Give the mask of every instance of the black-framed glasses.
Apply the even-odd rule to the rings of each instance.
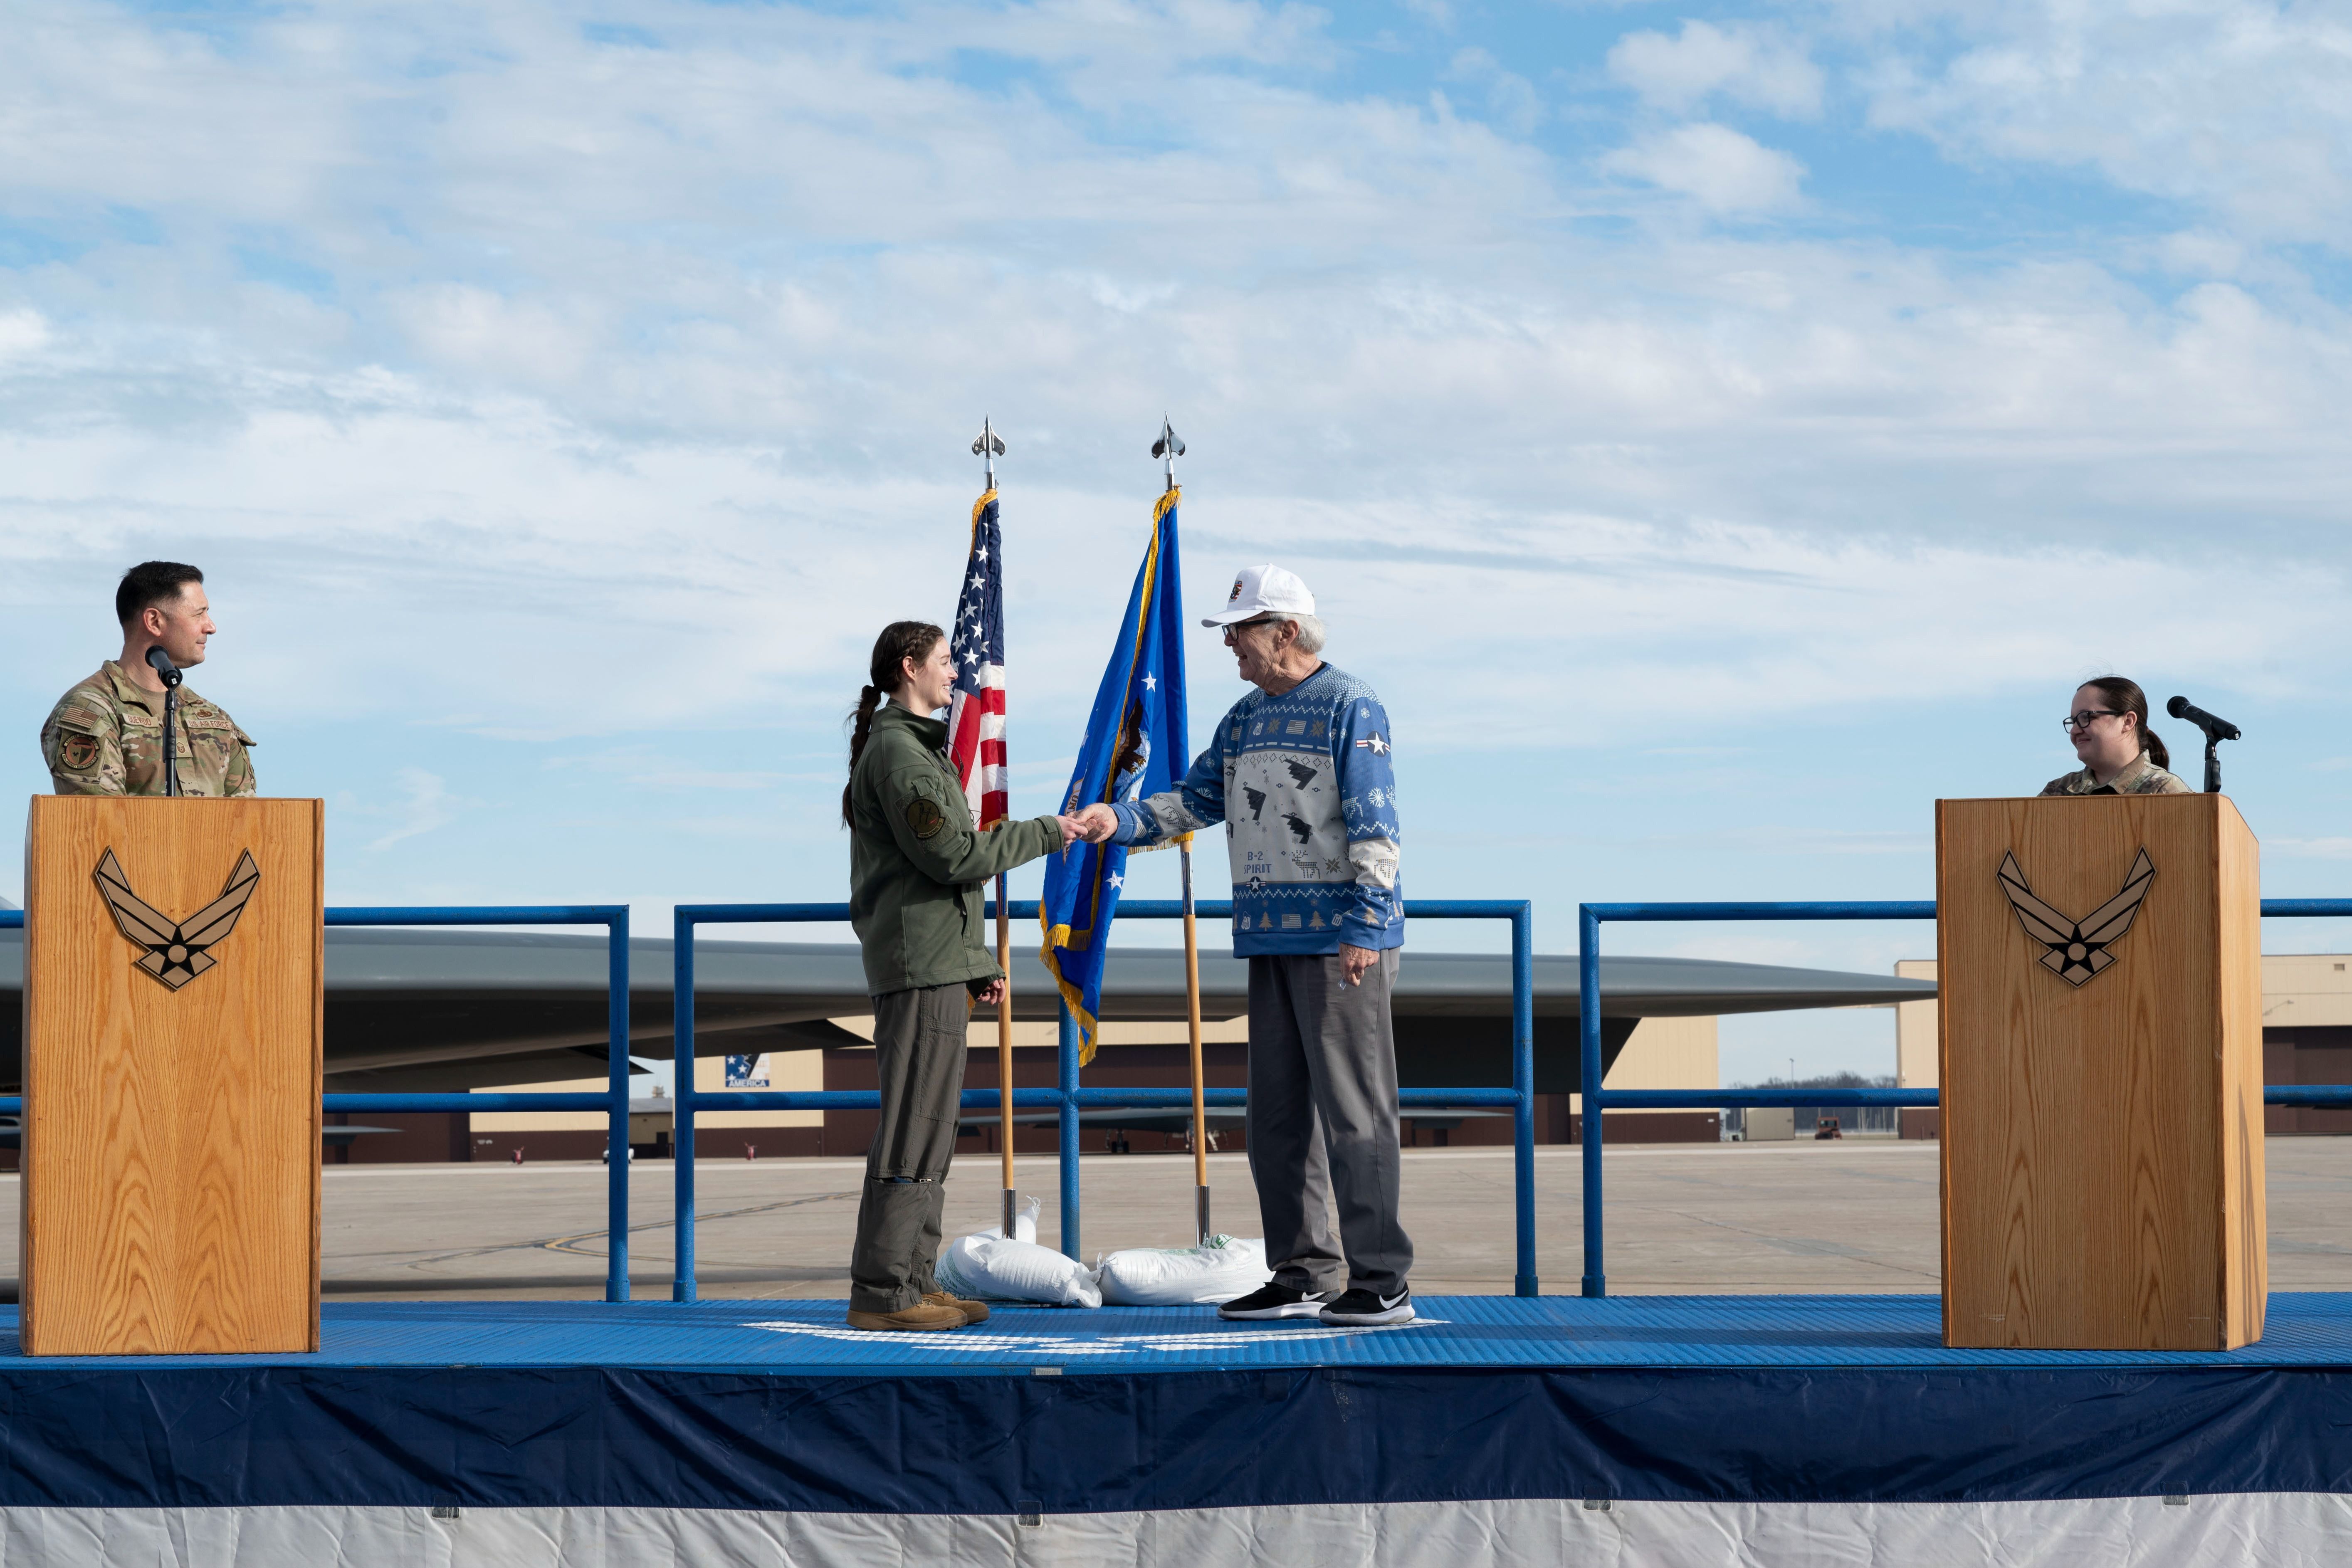
[[[1275,624],[1291,617],[1276,615],[1265,615],[1243,622],[1227,624],[1223,629],[1224,640],[1230,642],[1234,635],[1244,629]]]
[[[2099,717],[2122,717],[2121,710],[2084,710],[2061,720],[2062,729],[2068,733],[2085,729]]]

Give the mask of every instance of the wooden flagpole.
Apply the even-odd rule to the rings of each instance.
[[[1001,872],[996,881],[997,914],[997,962],[1007,977],[998,1009],[998,1045],[1003,1184],[1002,1236],[1015,1240],[1017,1197],[1014,1164],[1013,1008],[1010,983],[1011,972],[1007,878]]]
[[[1211,1191],[1207,1179],[1203,1053],[1197,931],[1192,871],[1192,847],[1189,834],[1181,847],[1181,855],[1192,1118],[1192,1148],[1196,1184],[1196,1227],[1200,1245],[1207,1246],[1214,1234],[1211,1213]]]
[[[1002,1151],[1001,1237],[1008,1240],[1016,1239],[1017,1204],[1014,1150],[1013,1016],[1007,877],[1001,872],[996,879],[997,925],[997,962],[1005,977],[998,1005],[998,1059],[1000,1088],[1000,1137]],[[982,432],[973,444],[972,452],[984,458],[986,490],[994,491],[993,458],[1003,453],[1006,447],[992,430],[992,422],[984,416]],[[1001,592],[1002,553],[995,564]]]
[[[1185,954],[1192,1100],[1192,1139],[1196,1187],[1195,1215],[1198,1244],[1206,1247],[1213,1236],[1211,1194],[1206,1168],[1205,1082],[1201,1005],[1197,927],[1192,877],[1192,836],[1188,834],[1180,842],[1182,918]],[[1163,429],[1151,455],[1163,459],[1166,491],[1174,492],[1173,458],[1186,449],[1172,429],[1172,424],[1163,414]],[[1178,758],[1174,764],[1181,768],[1187,759]]]

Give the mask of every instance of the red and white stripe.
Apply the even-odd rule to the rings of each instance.
[[[949,755],[957,766],[975,828],[985,828],[1009,816],[1009,789],[1005,732],[1006,690],[1003,665],[982,665],[979,674],[982,689],[979,692],[959,691],[952,700],[949,722]]]

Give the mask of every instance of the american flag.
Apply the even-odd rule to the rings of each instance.
[[[1001,593],[1001,539],[997,491],[991,488],[974,505],[971,551],[951,635],[950,648],[957,672],[949,721],[949,757],[959,773],[976,828],[984,829],[1009,816],[1005,735],[1004,646]]]

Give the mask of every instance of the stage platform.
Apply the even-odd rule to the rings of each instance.
[[[1219,1322],[1212,1309],[1000,1310],[987,1326],[924,1337],[850,1331],[838,1301],[330,1303],[317,1355],[31,1360],[16,1352],[14,1310],[0,1314],[1,1563],[844,1562],[1422,1563],[2241,1561],[2326,1561],[2352,1534],[2352,1294],[2274,1294],[2263,1342],[2231,1353],[1945,1351],[1935,1297],[1426,1298],[1415,1325],[1373,1330]]]
[[[684,1305],[666,1301],[383,1302],[325,1304],[319,1353],[264,1356],[27,1358],[16,1346],[16,1309],[0,1307],[0,1371],[12,1378],[59,1371],[266,1367],[377,1370],[627,1368],[785,1376],[1035,1376],[1040,1370],[1154,1373],[1294,1369],[1503,1371],[1848,1369],[2013,1371],[2023,1368],[2352,1368],[2352,1293],[2274,1294],[2263,1342],[2232,1352],[1989,1351],[1943,1348],[1937,1297],[1913,1295],[1789,1296],[1454,1297],[1419,1299],[1417,1322],[1390,1329],[1338,1329],[1309,1321],[1227,1323],[1209,1307],[1069,1309],[998,1306],[988,1324],[946,1333],[881,1336],[847,1328],[842,1301],[716,1300]]]

